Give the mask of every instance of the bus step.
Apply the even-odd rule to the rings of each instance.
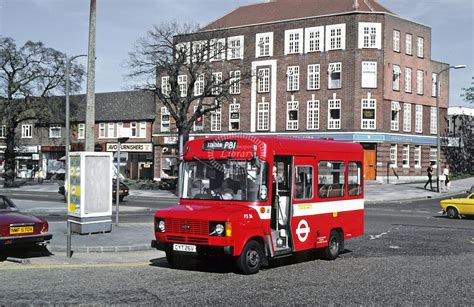
[[[285,248],[283,249],[279,249],[275,250],[274,257],[275,258],[279,258],[283,257],[290,256],[292,255],[292,251],[291,248]]]

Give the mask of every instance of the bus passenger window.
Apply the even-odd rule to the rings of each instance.
[[[345,163],[341,161],[320,161],[318,164],[318,194],[320,198],[328,198],[343,197],[345,188]]]
[[[360,162],[349,162],[348,165],[348,192],[349,196],[358,196],[362,194],[361,175],[362,170]]]
[[[296,167],[295,192],[295,199],[312,199],[313,195],[313,168],[309,166],[302,166]]]

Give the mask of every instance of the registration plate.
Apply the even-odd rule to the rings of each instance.
[[[34,229],[34,227],[32,226],[14,226],[10,227],[10,234],[12,235],[16,234],[20,234],[33,233]]]
[[[176,251],[184,252],[195,253],[196,251],[196,247],[195,245],[179,244],[173,244],[173,250]]]

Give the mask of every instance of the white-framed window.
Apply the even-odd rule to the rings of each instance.
[[[205,77],[204,74],[199,74],[196,79],[194,86],[194,96],[199,96],[203,94],[204,92],[205,81]]]
[[[381,23],[373,23],[359,22],[359,49],[366,48],[372,48],[381,49]]]
[[[377,62],[369,61],[363,61],[362,64],[362,87],[365,88],[377,88]]]
[[[210,111],[211,117],[211,131],[215,132],[217,131],[221,131],[221,109],[218,109],[211,112]]]
[[[430,165],[432,165],[434,169],[435,168],[437,167],[437,147],[430,147],[430,153],[429,157],[430,161]]]
[[[423,95],[423,91],[424,75],[424,71],[420,70],[417,70],[417,94],[419,95]]]
[[[415,108],[415,132],[418,133],[422,133],[423,121],[423,106],[421,105],[416,105]]]
[[[32,138],[32,125],[30,124],[24,124],[26,125],[22,125],[22,138]]]
[[[6,125],[0,125],[0,138],[6,138]]]
[[[113,122],[109,122],[107,125],[107,137],[110,138],[114,138],[115,136],[115,126]]]
[[[405,85],[404,83],[405,88],[405,92],[407,93],[411,93],[412,91],[412,69],[408,67],[406,67],[405,70]]]
[[[341,127],[341,100],[339,99],[331,99],[329,100],[328,101],[328,129],[340,129]]]
[[[419,58],[423,58],[424,56],[424,38],[422,37],[418,37],[417,40],[417,55]]]
[[[163,76],[161,79],[161,91],[164,96],[169,96],[169,95],[171,91],[171,86],[169,82],[169,76]]]
[[[169,132],[170,130],[170,113],[167,107],[163,106],[162,108],[161,106],[161,132]]]
[[[320,65],[318,64],[310,64],[309,66],[308,64],[307,81],[307,89],[310,90],[316,90],[320,89]]]
[[[257,122],[257,130],[262,131],[270,130],[269,129],[269,103],[265,101],[262,97],[262,101],[258,103]]]
[[[390,149],[390,163],[392,167],[397,167],[397,152],[398,154],[397,148],[397,144],[391,144]]]
[[[192,56],[193,62],[203,62],[207,60],[207,41],[195,41],[193,42],[192,43]]]
[[[137,122],[130,122],[130,137],[136,138],[137,136],[138,138]]]
[[[376,101],[377,100],[368,98],[366,99],[362,99],[361,121],[361,129],[376,129]]]
[[[305,28],[305,51],[306,53],[313,52],[320,52],[324,51],[324,27],[320,26],[321,27],[315,27]]]
[[[265,93],[270,91],[270,68],[261,68],[259,69],[258,70],[258,81],[257,79],[258,87],[258,93]]]
[[[391,104],[391,130],[394,131],[399,131],[399,114],[401,109],[400,104],[398,101],[392,101]]]
[[[408,132],[412,131],[411,130],[411,104],[409,103],[404,103],[403,122],[403,131]]]
[[[432,97],[436,97],[437,95],[437,81],[438,75],[436,73],[432,73]]]
[[[222,72],[214,72],[213,74],[212,72],[213,86],[211,92],[214,95],[218,95],[221,93],[222,87]]]
[[[212,39],[210,42],[210,61],[220,61],[225,59],[225,50],[226,52],[225,43],[225,38],[222,38],[218,39]]]
[[[105,138],[106,136],[106,127],[105,123],[99,123],[99,138]]]
[[[410,146],[408,145],[403,145],[402,154],[402,164],[404,168],[409,168],[409,150]]]
[[[193,126],[193,131],[202,131],[204,127],[204,120],[203,116],[200,116],[194,121]],[[198,106],[194,106],[194,113],[196,113],[198,109]]]
[[[344,24],[335,24],[337,25],[332,25],[326,26],[326,51],[334,50],[345,49],[345,39],[346,25]]]
[[[298,91],[299,89],[299,66],[289,66],[287,69],[287,91]]]
[[[299,102],[297,101],[288,101],[287,104],[287,119],[286,126],[287,130],[298,130],[299,107]]]
[[[176,44],[175,48],[175,57],[177,61],[184,63],[189,63],[190,61],[190,49],[191,47],[189,42],[185,43],[180,43]]]
[[[342,63],[330,63],[328,69],[328,88],[331,89],[341,88],[342,84],[341,85],[342,75]]]
[[[187,95],[187,75],[179,75],[178,78],[178,84],[180,93],[180,97],[186,97]]]
[[[307,129],[310,130],[315,130],[319,129],[319,100],[314,100],[314,95],[312,100],[307,101]]]
[[[393,75],[392,89],[395,91],[399,91],[400,89],[400,77],[401,73],[400,66],[396,65],[393,65]]]
[[[412,55],[412,34],[408,34],[408,32],[405,37],[406,37],[405,42],[405,53],[408,55]]]
[[[414,154],[414,164],[415,168],[421,168],[421,146],[419,145],[415,145]]]
[[[400,52],[400,31],[398,30],[393,30],[393,51],[398,52]]]
[[[256,58],[260,57],[273,56],[273,32],[268,32],[266,33],[257,33],[256,36]]]
[[[141,121],[140,124],[140,128],[139,137],[142,138],[146,138],[146,125],[147,125],[146,121]]]
[[[240,131],[240,105],[238,102],[237,104],[235,99],[233,103],[229,105],[229,131]]]
[[[55,124],[51,124],[49,127],[49,138],[61,138],[61,125]]]
[[[129,137],[129,133],[128,132],[130,131],[124,130],[123,126],[123,122],[117,122],[117,137]]]
[[[85,137],[85,124],[83,123],[79,123],[78,126],[78,139],[84,139]]]
[[[244,57],[244,36],[233,36],[235,37],[230,37],[227,39],[228,47],[228,58],[229,60],[236,59],[243,59]]]
[[[431,107],[430,110],[430,133],[433,134],[437,134],[437,111],[436,107]]]
[[[285,30],[285,55],[290,54],[298,54],[303,53],[303,29],[294,29],[292,30]]]
[[[240,88],[241,88],[240,84],[241,76],[241,71],[239,70],[235,70],[237,71],[230,71],[230,84],[229,93],[232,94],[240,94]]]

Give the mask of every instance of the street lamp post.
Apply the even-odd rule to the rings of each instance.
[[[436,160],[437,172],[436,170],[437,176],[437,192],[440,193],[440,179],[439,181],[440,173],[440,167],[441,169],[440,160],[441,145],[440,142],[440,110],[439,106],[440,88],[440,77],[442,73],[447,71],[450,69],[461,69],[466,68],[466,65],[456,65],[452,66],[449,66],[442,70],[437,74],[436,83],[436,111],[437,116],[436,120],[437,128],[437,155]]]
[[[117,153],[116,174],[116,220],[115,225],[119,227],[119,214],[120,188],[120,172],[121,152],[121,144],[127,141],[129,137],[119,137],[117,141]]]
[[[64,192],[66,196],[66,202],[68,203],[69,192],[68,194],[69,188],[69,182],[70,181],[66,180],[69,173],[69,157],[70,135],[70,105],[69,98],[70,76],[71,64],[74,59],[81,57],[85,57],[88,55],[77,55],[67,59],[66,66],[66,82],[65,97],[66,101],[65,130],[66,135],[65,146],[66,161],[65,174],[65,179]],[[67,257],[71,257],[71,229],[69,220],[68,218],[67,225]]]

